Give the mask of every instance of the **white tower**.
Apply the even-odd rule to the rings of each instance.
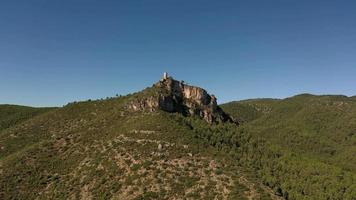
[[[168,73],[166,72],[163,73],[163,78],[164,80],[168,78]]]

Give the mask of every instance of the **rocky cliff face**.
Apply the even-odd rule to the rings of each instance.
[[[154,84],[152,89],[156,91],[151,94],[144,97],[135,99],[130,102],[128,106],[130,110],[135,111],[145,110],[152,111],[159,109],[169,112],[176,112],[181,113],[186,116],[197,116],[204,119],[209,123],[230,122],[234,122],[231,117],[224,113],[222,109],[217,105],[217,100],[214,95],[209,95],[205,90],[201,88],[188,85],[174,79],[170,77],[165,77],[158,82],[159,83]]]

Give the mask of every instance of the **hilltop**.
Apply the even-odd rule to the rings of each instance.
[[[203,119],[209,123],[230,122],[234,122],[232,118],[223,111],[217,104],[217,98],[213,95],[209,95],[206,90],[199,87],[187,85],[182,81],[178,81],[169,76],[165,73],[163,78],[152,87],[144,91],[145,96],[140,96],[129,104],[129,109],[135,111],[141,110],[142,111],[153,111],[159,109],[170,113],[176,112],[186,116],[196,116]]]

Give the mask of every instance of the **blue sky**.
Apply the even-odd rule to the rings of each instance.
[[[160,78],[163,72],[167,71],[177,79],[203,87],[217,96],[219,103],[249,98],[268,97],[282,98],[301,93],[356,95],[356,1],[312,0],[253,0],[249,1],[169,0],[134,0],[130,1],[108,0],[37,0],[27,1],[9,0],[0,2],[0,104],[9,103],[36,106],[60,106],[72,101],[98,98],[134,92],[150,86]]]

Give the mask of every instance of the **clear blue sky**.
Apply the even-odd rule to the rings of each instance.
[[[264,97],[273,97],[282,98],[300,93],[356,95],[356,1],[314,0],[234,0],[228,1],[206,0],[32,0],[5,0],[0,2],[0,104],[6,103],[39,106],[60,106],[72,101],[98,98],[134,92],[150,86],[160,78],[163,71],[167,71],[177,79],[203,87],[217,96],[220,103],[240,99]]]

